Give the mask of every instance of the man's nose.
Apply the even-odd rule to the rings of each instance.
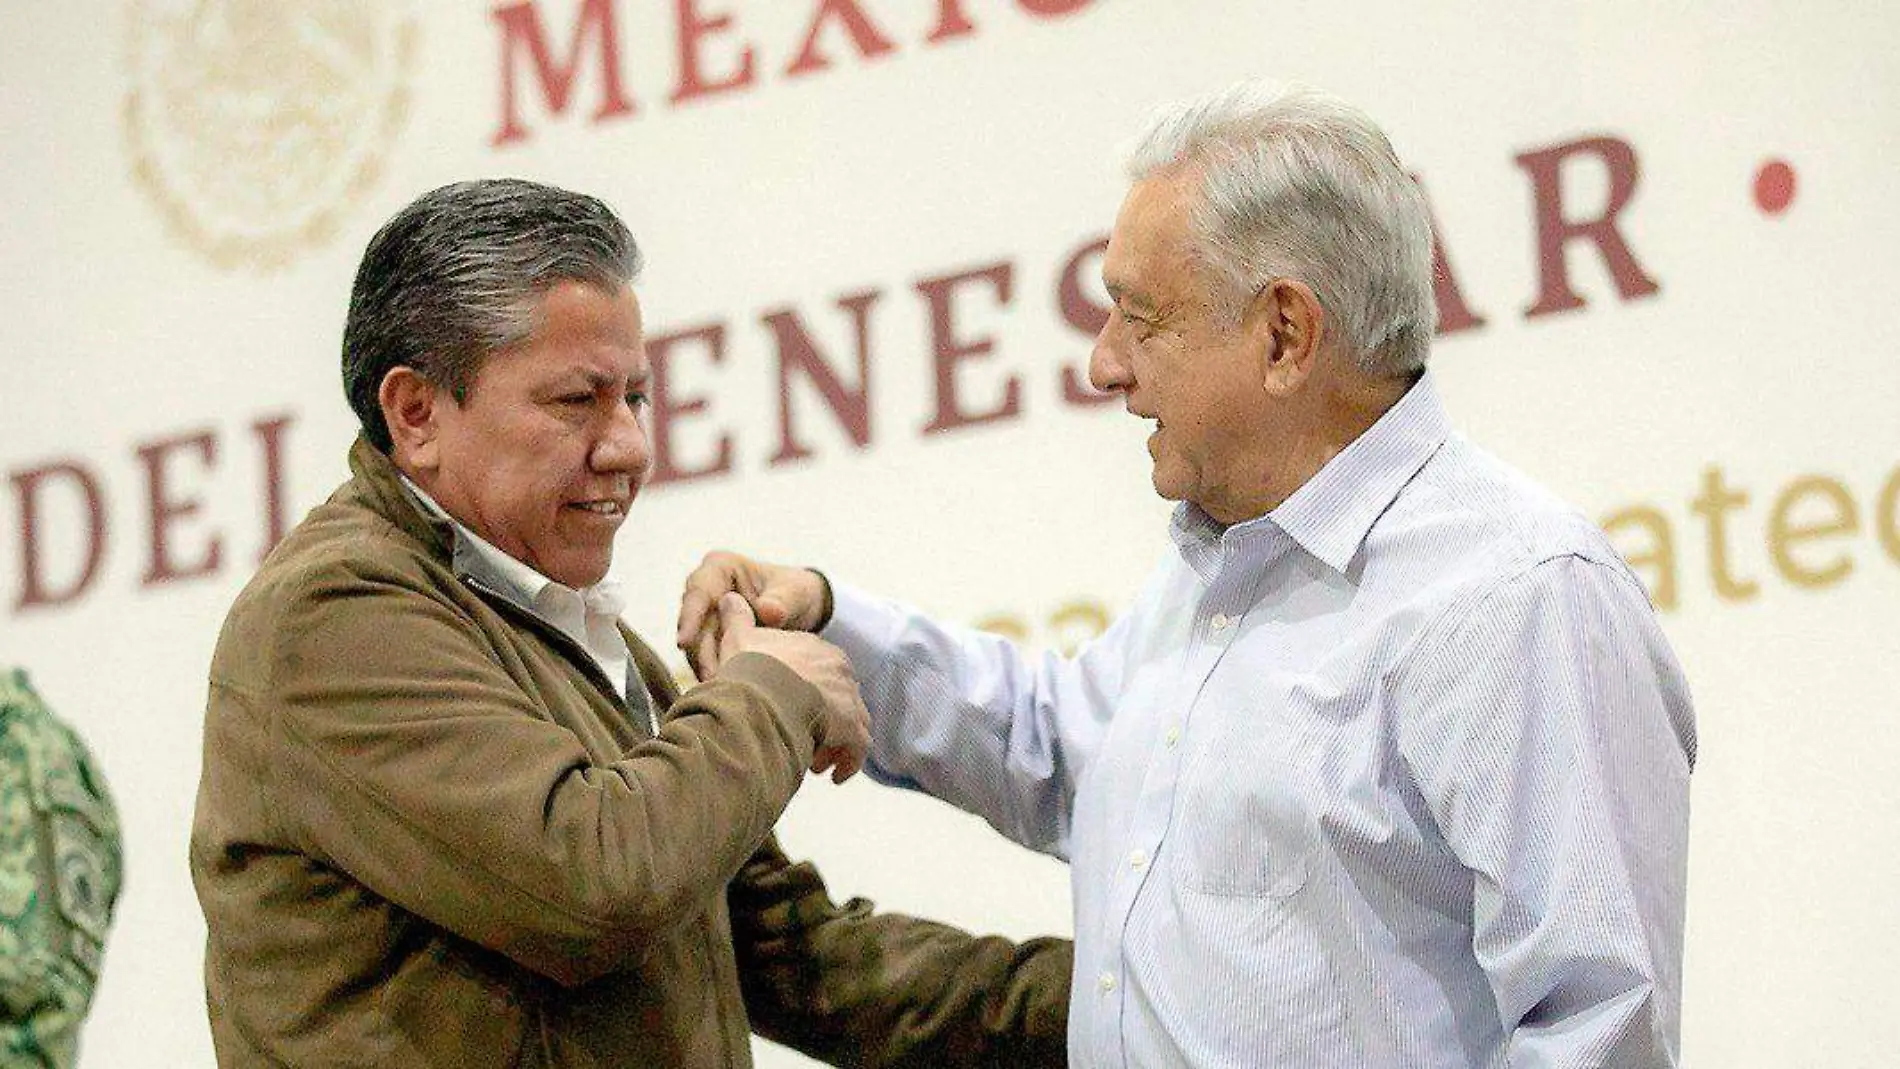
[[[616,406],[607,427],[595,445],[591,459],[595,470],[603,472],[633,474],[637,482],[643,480],[651,461],[650,438],[646,424],[633,405],[623,403]]]
[[[1109,333],[1115,328],[1112,319],[1097,336],[1089,360],[1089,381],[1098,391],[1111,392],[1128,387],[1132,382],[1127,363],[1109,338]]]

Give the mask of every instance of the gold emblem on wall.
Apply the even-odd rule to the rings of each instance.
[[[130,0],[130,87],[124,105],[124,126],[133,172],[176,234],[221,267],[277,267],[331,238],[343,213],[378,179],[385,154],[406,118],[409,106],[408,75],[417,37],[411,4],[402,0]]]

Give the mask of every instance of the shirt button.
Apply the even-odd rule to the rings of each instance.
[[[1116,979],[1111,973],[1104,973],[1099,978],[1098,985],[1101,991],[1106,993],[1112,991],[1116,985]]]
[[[1169,748],[1173,748],[1178,744],[1180,737],[1180,730],[1176,727],[1169,727],[1164,734],[1164,743]]]
[[[1233,623],[1233,618],[1223,613],[1217,613],[1210,619],[1210,624],[1213,630],[1217,632],[1224,631],[1230,627]]]
[[[1148,859],[1144,851],[1137,849],[1131,853],[1128,859],[1129,865],[1135,869],[1142,869],[1146,864]]]

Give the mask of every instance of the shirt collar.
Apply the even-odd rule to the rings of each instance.
[[[1373,526],[1403,488],[1448,437],[1451,427],[1428,370],[1390,409],[1280,505],[1267,515],[1225,528],[1189,502],[1176,508],[1170,532],[1187,562],[1205,577],[1221,555],[1244,546],[1259,546],[1262,553],[1270,553],[1275,542],[1290,541],[1337,572],[1344,573]]]
[[[525,609],[549,615],[550,602],[579,601],[587,613],[618,618],[626,607],[622,585],[607,579],[578,591],[547,577],[488,542],[445,511],[432,497],[405,475],[398,474],[403,486],[426,512],[449,525],[453,536],[452,565],[455,572],[490,589]]]

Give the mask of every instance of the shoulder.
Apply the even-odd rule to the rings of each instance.
[[[22,761],[35,782],[34,789],[39,790],[50,780],[74,780],[81,783],[89,796],[105,801],[106,793],[95,769],[90,751],[75,730],[56,715],[32,687],[26,673],[20,669],[0,669],[0,742],[10,763]]]
[[[1565,604],[1598,606],[1594,611],[1648,617],[1653,614],[1645,587],[1590,518],[1513,467],[1454,434],[1399,497],[1370,534],[1366,582],[1378,585],[1383,598],[1408,605],[1420,626],[1412,637],[1411,654],[1442,645],[1478,620],[1500,627]]]
[[[231,605],[219,635],[212,662],[212,681],[241,687],[259,685],[272,668],[301,647],[324,642],[338,624],[356,620],[398,634],[404,625],[403,603],[444,605],[466,599],[448,561],[372,510],[339,495],[310,513],[268,556]]]
[[[49,715],[45,705],[32,687],[27,674],[23,669],[0,666],[0,718],[4,718],[3,722],[9,724],[16,720],[25,721]]]
[[[50,883],[39,889],[65,923],[97,942],[102,940],[118,891],[122,867],[118,816],[104,778],[83,739],[41,702],[20,670],[0,672],[0,786],[0,813],[4,813],[5,834],[0,836],[0,868],[9,874],[0,884],[0,912],[18,918],[30,904],[20,893],[32,890],[32,872]],[[43,850],[52,852],[50,864],[28,864],[27,858]],[[82,949],[76,939],[68,938],[65,952],[76,954]]]
[[[1394,506],[1391,526],[1414,541],[1442,543],[1444,557],[1460,559],[1461,569],[1480,588],[1517,579],[1550,561],[1577,560],[1636,580],[1601,529],[1579,510],[1514,467],[1454,434]]]

